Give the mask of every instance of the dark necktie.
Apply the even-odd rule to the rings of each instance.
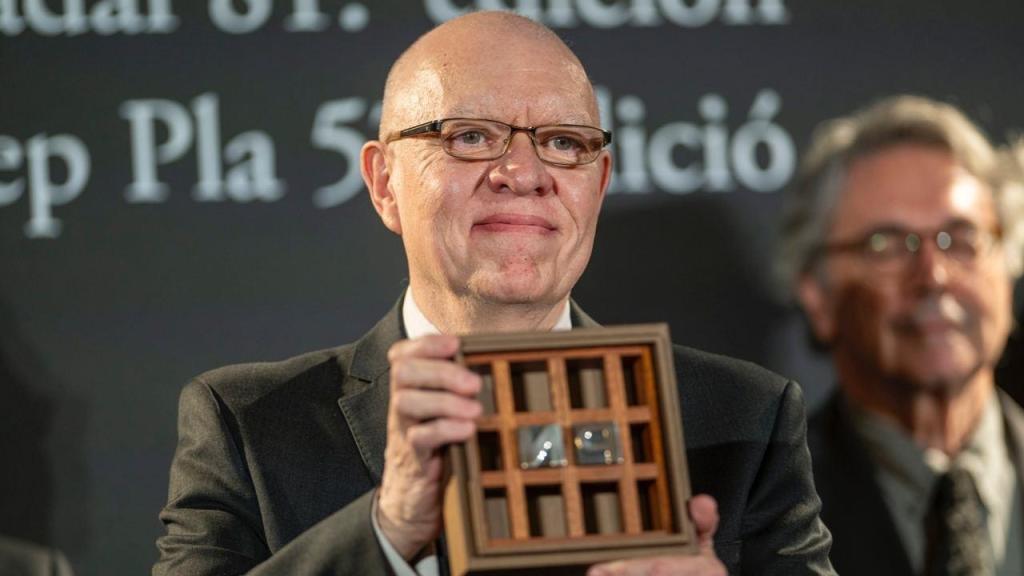
[[[927,543],[924,576],[990,576],[993,572],[989,559],[986,531],[975,485],[971,475],[961,468],[953,468],[938,478],[933,495],[931,507],[925,521]]]

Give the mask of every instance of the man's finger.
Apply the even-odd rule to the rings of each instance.
[[[719,518],[716,501],[710,495],[700,494],[693,497],[688,503],[688,511],[694,523],[701,552],[700,556],[672,556],[634,559],[612,562],[593,566],[588,572],[588,576],[652,576],[671,575],[675,576],[694,575],[706,576],[726,574],[724,566],[716,557],[713,546],[713,538],[718,526]]]
[[[480,415],[482,408],[480,402],[458,395],[440,391],[411,388],[398,388],[392,393],[391,400],[400,417],[417,421],[439,418],[453,418],[472,419]]]
[[[704,556],[665,556],[661,557],[628,559],[593,566],[587,571],[587,576],[726,576],[726,571],[724,567],[717,559]]]
[[[411,357],[401,357],[392,362],[391,369],[391,379],[394,389],[409,388],[427,388],[439,390],[446,390],[466,396],[478,393],[481,385],[481,380],[479,376],[466,368],[445,360],[428,359]]]
[[[466,441],[475,433],[476,427],[474,421],[462,419],[440,418],[409,427],[406,433],[407,440],[417,453],[423,455],[434,451],[447,444]]]
[[[705,494],[700,494],[691,498],[688,504],[689,513],[695,525],[699,545],[704,552],[713,551],[713,538],[718,526],[719,519],[717,503],[713,497]]]

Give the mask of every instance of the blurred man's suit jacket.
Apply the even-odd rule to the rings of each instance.
[[[839,392],[835,392],[809,419],[808,442],[812,456],[815,484],[822,501],[822,518],[833,535],[831,558],[834,567],[839,574],[854,576],[912,576],[914,572],[876,478],[876,469],[854,427],[849,407]],[[1003,416],[1010,454],[1014,461],[1018,479],[1024,477],[1024,411],[1005,393],[999,392],[1000,408]]]

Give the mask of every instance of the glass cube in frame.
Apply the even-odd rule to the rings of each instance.
[[[518,438],[518,451],[521,469],[533,469],[547,467],[561,467],[567,464],[561,426],[557,424],[547,424],[543,425],[532,425],[519,427],[517,432]]]
[[[601,465],[622,464],[623,458],[620,447],[618,427],[614,422],[594,422],[573,425],[573,442],[575,450],[575,463],[582,465]]]

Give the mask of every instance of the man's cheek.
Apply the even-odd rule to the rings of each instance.
[[[873,360],[887,348],[892,346],[892,338],[887,329],[887,320],[883,300],[877,292],[859,284],[844,286],[837,296],[835,313],[836,323],[837,344],[852,347],[867,360]]]
[[[1007,311],[1012,310],[1012,301],[1008,298],[1002,303],[998,297],[991,300],[979,302],[974,306],[965,305],[968,315],[969,322],[966,328],[971,339],[976,346],[981,349],[989,362],[996,363],[1001,356],[1008,337],[1014,328],[1012,315]],[[1001,304],[1006,308],[998,308]],[[1023,329],[1018,325],[1017,330]]]
[[[1001,325],[1005,323],[999,320],[998,307],[1002,303],[997,290],[980,288],[968,286],[952,286],[944,298],[949,299],[943,303],[953,311],[948,314],[954,316],[962,316],[961,326],[964,333],[974,340],[983,336],[987,333],[1001,331]],[[1005,306],[1011,305],[1007,298]]]

